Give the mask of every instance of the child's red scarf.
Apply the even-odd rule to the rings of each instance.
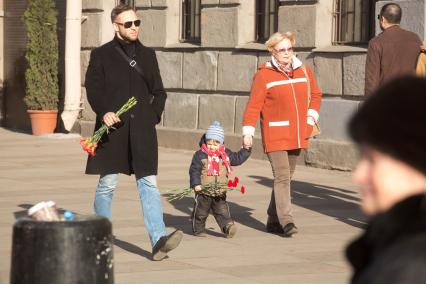
[[[232,174],[232,170],[229,158],[227,154],[226,153],[224,145],[222,145],[215,151],[213,151],[209,150],[205,144],[202,144],[201,149],[202,147],[202,151],[206,153],[208,157],[208,176],[220,175],[220,169],[219,164],[221,159],[222,161],[224,166],[226,167],[227,171],[227,176]]]

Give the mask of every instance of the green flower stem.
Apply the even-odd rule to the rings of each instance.
[[[202,189],[198,192],[200,193],[204,193],[211,196],[218,196],[222,195],[225,191],[231,191],[236,189],[236,187],[229,187],[228,188],[227,183],[213,183],[215,182],[203,185],[202,184]],[[180,200],[181,199],[187,196],[188,196],[194,192],[194,189],[190,188],[185,188],[183,189],[178,189],[170,191],[171,195],[168,197],[168,201]],[[221,190],[218,189],[220,188]]]
[[[108,132],[109,127],[104,123],[102,123],[101,127],[90,137],[89,142],[90,143],[97,143],[101,138],[105,132]],[[118,117],[129,110],[138,103],[135,97],[131,97],[119,110],[115,113]]]

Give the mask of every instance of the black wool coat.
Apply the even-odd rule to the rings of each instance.
[[[120,116],[121,122],[115,125],[108,135],[104,135],[96,151],[96,155],[88,157],[86,169],[86,174],[110,174],[114,173],[135,174],[137,178],[149,175],[156,175],[158,167],[158,151],[157,136],[155,127],[160,121],[167,95],[164,90],[155,53],[152,49],[144,46],[137,40],[135,49],[135,60],[143,71],[145,79],[133,68],[129,64],[116,49],[115,46],[123,47],[115,37],[113,40],[95,49],[91,53],[90,60],[86,75],[85,84],[88,100],[96,115],[96,131],[101,125],[104,114],[108,112],[116,112],[130,97],[134,96],[138,102],[132,109]]]
[[[393,284],[426,283],[426,195],[417,195],[409,198],[397,204],[388,211],[373,218],[362,236],[350,244],[347,249],[347,257],[353,268],[354,272],[351,283],[368,284]]]

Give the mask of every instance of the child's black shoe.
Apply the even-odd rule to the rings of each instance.
[[[199,237],[206,237],[207,236],[205,232],[203,231],[201,232],[199,232],[195,233],[194,231],[194,236]]]
[[[225,232],[226,238],[233,238],[237,231],[237,226],[234,224],[230,224],[226,226]]]

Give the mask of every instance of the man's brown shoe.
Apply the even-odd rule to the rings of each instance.
[[[164,259],[167,255],[168,252],[176,248],[180,243],[182,239],[183,235],[182,231],[178,230],[177,230],[166,236],[164,236],[160,238],[154,246],[152,252],[152,257],[154,261],[158,261]]]

